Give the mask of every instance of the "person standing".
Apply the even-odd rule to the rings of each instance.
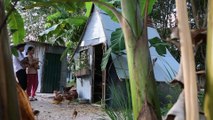
[[[17,49],[18,55],[19,56],[14,56],[13,54],[13,65],[15,73],[15,75],[17,79],[17,81],[23,90],[25,91],[27,87],[27,79],[26,70],[25,70],[28,65],[28,62],[27,57],[26,59],[22,53],[24,50],[24,48],[26,44],[24,43],[22,44],[20,44],[14,47]]]
[[[26,52],[29,63],[29,65],[26,70],[27,76],[27,93],[29,97],[29,100],[31,101],[38,100],[35,98],[35,94],[38,86],[38,75],[37,71],[39,68],[39,61],[38,59],[33,57],[34,51],[34,47],[30,46],[27,50],[27,52]]]

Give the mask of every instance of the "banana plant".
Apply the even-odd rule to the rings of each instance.
[[[20,119],[19,115],[20,116],[19,112],[17,96],[15,82],[16,81],[14,75],[13,71],[11,55],[11,51],[9,45],[9,40],[8,36],[7,27],[6,21],[8,17],[5,15],[5,11],[4,0],[0,0],[0,42],[0,57],[1,55],[0,62],[0,85],[1,83],[0,92],[0,119],[5,120],[18,120]]]
[[[213,48],[213,33],[212,35],[213,31],[213,14],[212,10],[210,10],[213,6],[213,1],[211,0],[209,0],[208,3],[208,20],[207,37],[207,61],[206,70],[207,74],[206,89],[204,105],[204,109],[205,115],[207,120],[212,120],[213,118],[213,113],[212,115],[213,107],[213,99],[212,101],[213,95],[213,91],[212,87],[213,81],[213,76],[212,72],[213,66],[213,54],[212,56]]]
[[[124,33],[125,43],[127,54],[128,65],[129,69],[130,81],[132,100],[133,107],[134,119],[138,119],[143,120],[152,119],[154,120],[161,119],[161,116],[159,110],[159,105],[157,97],[155,81],[154,78],[152,65],[150,56],[148,43],[147,32],[146,19],[149,6],[153,1],[143,0],[145,1],[139,0],[134,0],[130,4],[128,0],[122,0],[121,3],[122,13],[122,17],[120,22]]]

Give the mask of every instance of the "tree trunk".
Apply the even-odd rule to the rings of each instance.
[[[213,86],[212,88],[213,82],[213,73],[212,75],[213,67],[213,11],[211,9],[213,6],[213,1],[211,0],[209,0],[208,3],[209,7],[208,5],[208,19],[207,23],[208,21],[207,36],[207,61],[206,70],[207,74],[206,89],[204,105],[205,117],[206,115],[207,120],[212,120],[213,118],[213,113],[212,115],[213,109]]]
[[[143,22],[141,18],[141,12],[139,8],[138,1],[136,0],[129,2],[129,0],[122,0],[121,2],[123,19],[121,25],[122,25],[122,29],[124,33],[127,56],[129,73],[131,90],[132,100],[133,107],[134,119],[147,120],[160,120],[161,118],[157,96],[156,88],[156,84],[154,78],[153,70],[149,51],[146,24],[143,28],[142,25]]]
[[[0,73],[0,86],[1,84],[0,91],[0,119],[3,120],[19,120],[19,110],[18,105],[16,88],[15,83],[16,80],[15,79],[12,64],[11,53],[9,44],[8,35],[6,27],[6,23],[3,23],[5,20],[5,14],[4,5],[3,7],[4,0],[0,0],[0,26],[3,26],[1,25],[5,24],[0,31]]]

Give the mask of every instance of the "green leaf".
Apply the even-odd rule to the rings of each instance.
[[[124,36],[122,31],[121,28],[117,28],[114,32],[112,32],[111,37],[110,41],[111,39],[111,44],[112,50],[113,52],[117,52],[125,49]]]
[[[78,25],[76,26],[81,25],[85,23],[87,19],[85,16],[78,16],[80,17],[69,18],[65,19],[65,22],[69,24],[70,26],[74,25]]]
[[[65,43],[62,37],[59,36],[56,40],[55,39],[54,45],[64,46],[65,44]]]
[[[108,61],[112,51],[112,48],[110,48],[112,47],[108,48],[108,50],[104,53],[102,58],[101,67],[102,71],[106,68]]]
[[[89,17],[92,9],[93,3],[91,2],[86,2],[85,4],[86,8],[86,12],[85,16],[88,17]]]
[[[8,19],[9,21],[8,20],[9,24],[9,28],[13,34],[12,35],[12,41],[14,44],[14,45],[18,44],[22,42],[24,42],[25,33],[24,24],[23,20],[21,16],[18,12],[17,10],[14,10],[11,14]]]
[[[169,44],[162,41],[160,38],[157,37],[153,38],[150,40],[149,39],[150,47],[155,47],[155,49],[159,55],[164,56],[165,53],[166,55],[166,47],[170,45]]]
[[[160,42],[160,39],[157,37],[155,37],[149,40],[149,41],[151,45],[153,45]]]
[[[61,18],[61,13],[57,11],[57,12],[51,15],[47,16],[47,21],[52,21],[59,18],[60,16]]]
[[[44,27],[45,25],[45,28],[50,28],[51,27],[51,23],[47,23],[49,22],[45,23]]]
[[[141,9],[142,18],[144,16],[145,6],[147,0],[141,0],[139,1],[140,7],[140,11]],[[152,10],[154,3],[155,5],[156,0],[149,0],[148,14],[150,14]]]
[[[162,45],[158,45],[160,46],[155,47],[156,50],[159,55],[164,56],[166,53],[166,47]]]
[[[49,7],[55,5],[51,2],[45,2],[41,1],[40,3],[40,1],[38,2],[35,0],[29,0],[31,1],[35,1],[37,2],[33,2],[33,4],[26,6],[23,7],[26,9],[31,9],[35,7]]]
[[[25,6],[25,9],[30,9],[36,7],[50,7],[55,5],[60,6],[62,5],[63,6],[68,10],[78,10],[75,8],[83,7],[83,2],[82,2],[78,0],[28,0],[31,1],[32,4],[28,6]]]
[[[118,22],[117,18],[116,17],[112,12],[112,11],[105,7],[106,6],[101,5],[97,5],[100,9],[107,13],[113,21]],[[113,5],[108,3],[108,5],[112,6],[113,8]],[[107,4],[107,3],[106,2],[106,4]]]
[[[111,44],[107,51],[105,52],[102,59],[101,68],[103,70],[106,68],[109,58],[111,54],[111,52],[118,53],[116,52],[120,52],[120,51],[125,49],[124,36],[122,31],[121,28],[117,28],[111,35],[111,39],[109,40],[111,40]]]
[[[11,51],[14,56],[18,57],[18,53],[17,49],[16,49],[13,47],[11,47]]]
[[[4,0],[4,5],[7,11],[8,10],[10,9],[8,9],[10,6],[10,0]]]
[[[52,31],[56,30],[59,25],[60,24],[55,24],[57,25],[54,25],[51,27],[47,29],[38,35],[41,36],[46,35],[50,33]]]
[[[71,13],[72,13],[77,10],[78,6],[77,6],[72,2],[64,2],[66,3],[62,3],[58,4],[58,6],[66,10]]]
[[[72,48],[71,47],[72,44],[71,41],[67,41],[66,43],[66,47]]]

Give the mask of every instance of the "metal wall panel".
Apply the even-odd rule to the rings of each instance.
[[[44,73],[44,77],[42,83],[42,92],[45,93],[51,93],[55,90],[59,90],[60,86],[60,82],[61,70],[61,63],[60,59],[61,55],[59,54],[46,53],[45,56]]]

